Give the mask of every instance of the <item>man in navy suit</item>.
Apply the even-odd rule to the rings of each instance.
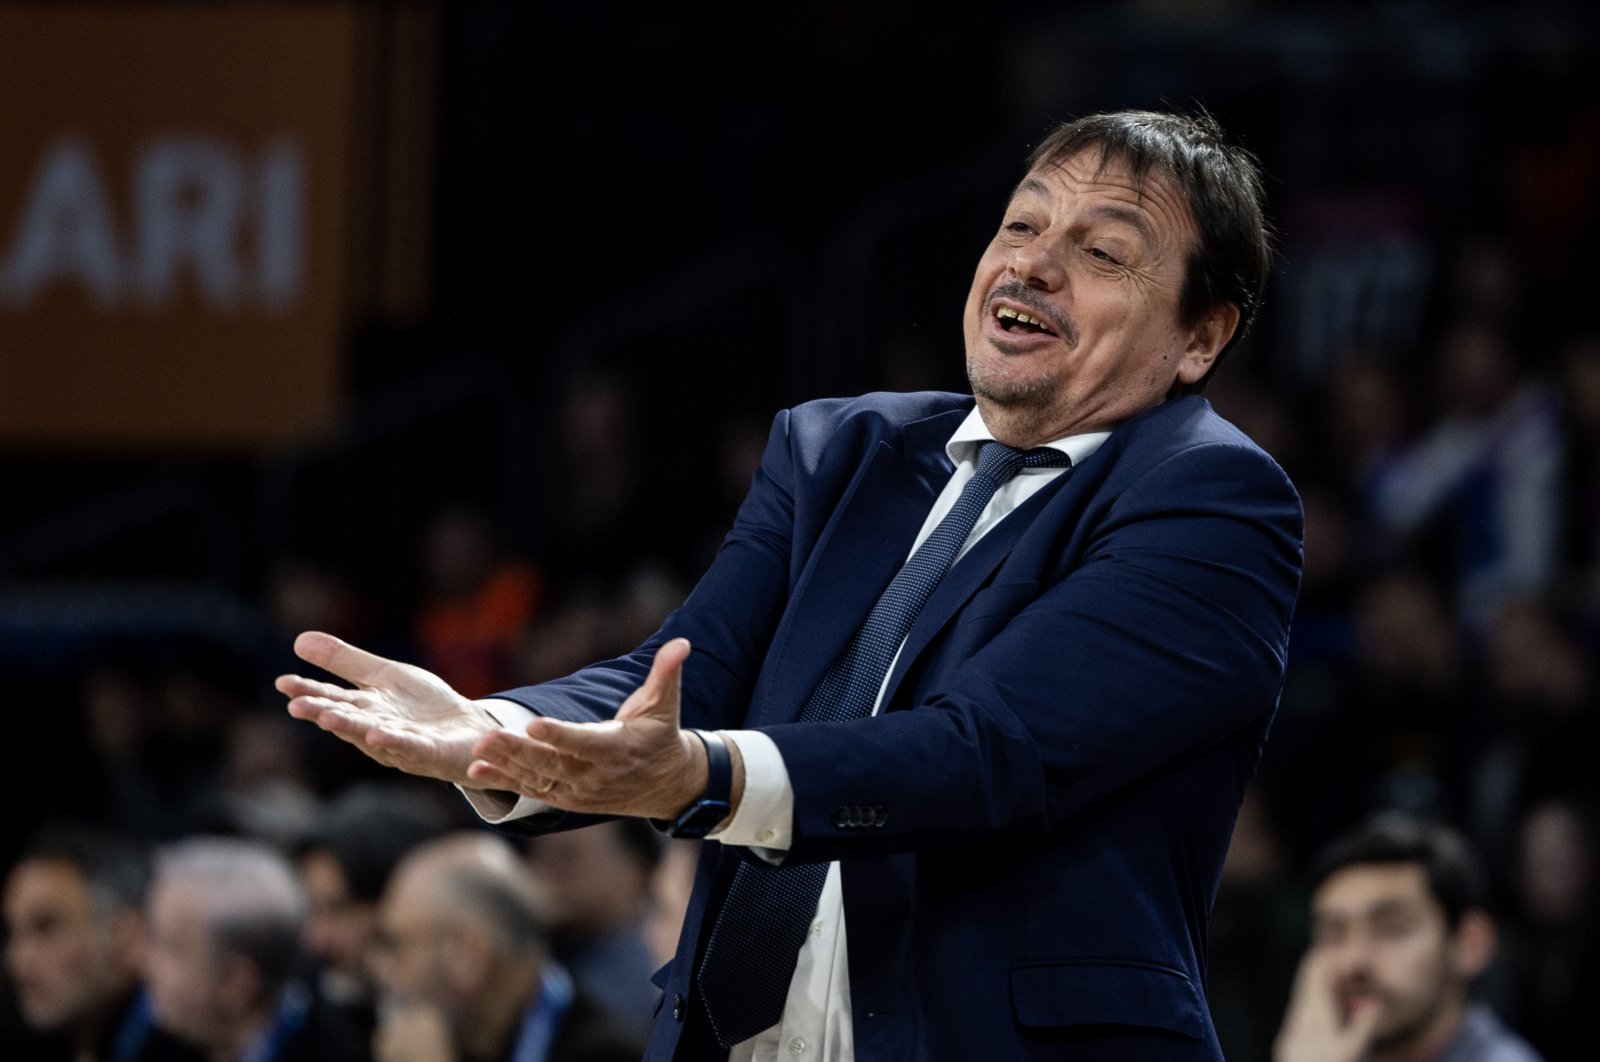
[[[551,683],[472,703],[429,674],[311,632],[296,640],[299,655],[356,684],[356,690],[285,675],[291,709],[390,765],[461,784],[485,818],[533,829],[569,828],[598,813],[650,816],[680,835],[708,835],[676,957],[666,969],[648,1059],[1220,1059],[1202,989],[1209,912],[1233,821],[1275,708],[1302,555],[1298,497],[1278,466],[1195,394],[1256,312],[1269,266],[1258,170],[1209,119],[1125,111],[1064,124],[1036,149],[976,272],[964,317],[971,394],[884,394],[808,403],[778,415],[761,468],[722,551],[688,600],[640,650]]]

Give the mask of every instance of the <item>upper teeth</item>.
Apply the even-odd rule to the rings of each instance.
[[[1040,328],[1048,330],[1048,326],[1041,320],[1026,313],[1015,310],[1002,305],[995,310],[995,317],[1000,318],[1009,318],[1014,319],[1021,323],[1029,324]]]

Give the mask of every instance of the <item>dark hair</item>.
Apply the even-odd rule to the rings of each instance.
[[[1117,161],[1127,165],[1140,185],[1153,169],[1171,179],[1184,199],[1199,231],[1199,241],[1189,257],[1179,310],[1181,324],[1191,327],[1216,306],[1231,303],[1240,308],[1240,323],[1203,378],[1195,384],[1176,388],[1178,394],[1200,391],[1229,349],[1247,332],[1258,314],[1271,265],[1270,234],[1264,215],[1263,177],[1252,154],[1226,142],[1224,131],[1209,114],[1189,115],[1143,111],[1125,111],[1087,116],[1058,126],[1031,153],[1026,163],[1030,172],[1041,165],[1061,163],[1087,150],[1098,149],[1101,168]]]
[[[31,839],[15,865],[31,862],[62,862],[70,865],[81,874],[101,913],[107,916],[122,908],[142,908],[146,901],[152,874],[152,856],[148,847],[137,841],[78,822],[59,822],[47,826]]]
[[[1313,892],[1338,872],[1351,867],[1372,866],[1417,865],[1424,873],[1430,893],[1443,909],[1449,927],[1455,930],[1465,912],[1484,906],[1486,886],[1482,866],[1463,835],[1450,828],[1398,812],[1385,812],[1371,818],[1357,829],[1332,841],[1314,858],[1309,882]]]

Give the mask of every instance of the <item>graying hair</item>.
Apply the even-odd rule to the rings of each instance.
[[[267,993],[280,990],[293,974],[300,957],[300,937],[306,911],[305,896],[286,858],[265,845],[233,838],[209,837],[184,841],[162,849],[157,855],[155,888],[176,883],[193,889],[206,920],[204,931],[214,956],[240,956],[255,965]]]

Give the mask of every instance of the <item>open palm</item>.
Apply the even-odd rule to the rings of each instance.
[[[482,784],[467,777],[475,743],[496,726],[487,714],[432,673],[418,667],[376,656],[322,632],[303,632],[293,647],[299,657],[354,684],[353,689],[296,675],[282,675],[274,685],[289,698],[289,714],[312,722],[355,746],[378,762],[410,773],[473,786]]]

